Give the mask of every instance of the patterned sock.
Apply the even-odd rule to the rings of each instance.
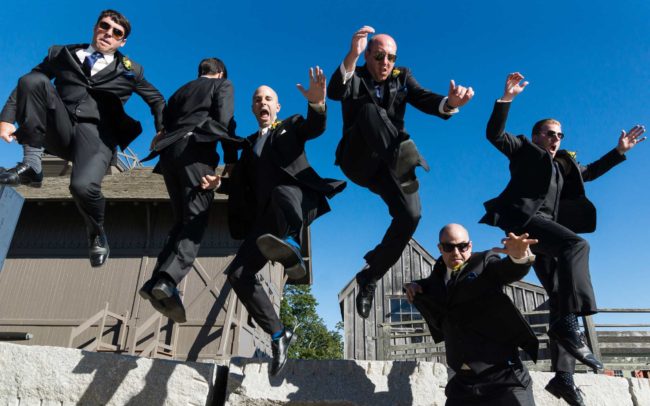
[[[562,326],[566,329],[570,330],[571,331],[575,331],[579,330],[579,325],[578,320],[575,314],[573,313],[569,313],[562,317],[558,322]]]
[[[556,371],[555,377],[568,386],[574,386],[574,383],[573,374],[569,372],[560,371]]]
[[[279,340],[283,335],[284,333],[284,328],[272,334],[272,340],[275,341]]]
[[[42,170],[41,159],[44,148],[38,148],[27,145],[23,145],[23,158],[22,162],[25,164],[30,166],[36,173],[40,173]]]

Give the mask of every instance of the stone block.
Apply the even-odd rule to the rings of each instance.
[[[100,405],[211,405],[217,366],[215,364],[182,362],[143,358],[109,353],[97,353],[65,348],[37,346],[25,346],[0,342],[0,403],[12,404],[13,400],[20,399],[20,405],[77,404]]]
[[[630,392],[634,406],[650,406],[650,379],[646,378],[629,378],[628,380],[630,383]]]
[[[445,365],[428,362],[408,362],[336,360],[324,361],[289,360],[280,376],[271,378],[268,373],[269,363],[264,361],[239,358],[233,358],[229,366],[229,374],[226,395],[226,405],[245,405],[249,406],[299,404],[354,406],[368,406],[389,405],[393,406],[432,405],[445,405],[444,389],[447,379],[447,371]]]

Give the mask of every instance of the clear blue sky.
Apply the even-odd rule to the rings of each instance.
[[[146,77],[168,98],[177,88],[195,76],[197,63],[204,57],[217,56],[225,61],[235,87],[237,131],[245,136],[257,128],[250,110],[252,90],[264,83],[277,90],[282,106],[280,117],[306,112],[306,104],[294,84],[307,82],[307,67],[319,64],[330,76],[347,52],[353,31],[366,24],[394,36],[398,45],[398,65],[410,66],[421,85],[440,93],[446,93],[449,79],[475,88],[476,98],[449,122],[408,109],[405,125],[430,163],[431,173],[420,173],[423,218],[414,237],[436,255],[437,231],[445,222],[460,222],[469,228],[476,249],[489,249],[501,239],[501,230],[476,223],[483,213],[482,202],[497,195],[508,181],[507,162],[485,139],[485,126],[495,99],[501,95],[506,73],[518,70],[531,82],[510,111],[509,131],[528,134],[535,120],[551,116],[560,120],[567,135],[562,147],[576,151],[580,162],[588,164],[615,146],[621,129],[640,123],[650,126],[647,103],[650,99],[649,38],[650,2],[638,0],[621,2],[601,1],[581,2],[539,1],[514,3],[502,0],[453,2],[409,1],[254,2],[245,0],[224,2],[138,1],[93,2],[41,1],[6,2],[0,15],[0,79],[0,97],[4,102],[19,77],[40,61],[50,45],[89,42],[95,18],[103,8],[115,8],[129,17],[134,28],[123,51],[145,67]],[[600,179],[587,185],[587,193],[598,209],[598,231],[585,237],[591,242],[591,273],[600,307],[650,307],[647,291],[650,256],[649,173],[650,141],[630,151],[628,160]],[[362,255],[379,241],[390,220],[386,208],[378,197],[352,184],[331,202],[333,210],[312,225],[315,291],[320,313],[331,328],[340,318],[337,294],[363,265]],[[334,151],[341,134],[340,104],[329,102],[328,131],[306,146],[311,163],[324,176],[342,178],[342,172],[333,165]],[[131,147],[143,158],[154,130],[147,106],[134,94],[126,110],[143,123],[145,132]],[[18,146],[1,144],[0,165],[11,166],[21,156]]]

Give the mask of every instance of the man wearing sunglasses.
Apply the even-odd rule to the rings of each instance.
[[[21,77],[0,114],[0,137],[7,141],[15,139],[25,147],[25,159],[15,167],[0,175],[0,184],[14,185],[35,183],[39,186],[42,179],[40,155],[43,149],[71,162],[70,191],[86,224],[89,242],[89,254],[91,266],[96,267],[103,265],[110,252],[104,228],[105,201],[101,191],[101,184],[118,146],[124,149],[142,132],[141,124],[126,114],[123,105],[135,91],[150,106],[157,132],[162,130],[162,112],[165,102],[161,93],[144,78],[143,68],[119,52],[119,48],[124,46],[131,29],[129,21],[116,10],[104,10],[99,16],[93,30],[92,44],[52,46],[45,59],[29,73]],[[13,125],[18,122],[18,129]]]
[[[472,245],[467,230],[459,224],[448,224],[440,230],[438,247],[441,254],[428,278],[406,284],[404,288],[408,301],[414,304],[425,320],[435,342],[445,341],[446,363],[455,373],[446,386],[447,406],[460,405],[534,405],[531,377],[520,359],[518,348],[522,348],[533,360],[537,359],[539,343],[534,333],[517,308],[503,291],[503,286],[523,278],[528,272],[535,258],[528,248],[538,242],[526,234],[519,236],[510,233],[502,242],[505,248],[494,248],[490,251],[472,253]],[[495,253],[503,253],[509,256],[502,259]]]
[[[645,139],[643,126],[637,125],[628,132],[622,131],[617,146],[595,162],[585,166],[579,164],[572,153],[559,148],[565,136],[559,121],[552,119],[539,120],[532,128],[532,141],[522,135],[514,136],[504,131],[512,100],[529,84],[519,72],[508,75],[503,96],[496,102],[487,126],[487,139],[509,159],[511,178],[504,191],[497,197],[484,203],[487,212],[480,222],[499,227],[508,232],[527,233],[541,242],[532,248],[538,259],[533,268],[549,296],[550,318],[548,334],[552,341],[552,361],[556,375],[545,388],[557,397],[561,397],[574,406],[584,403],[572,379],[576,359],[596,370],[604,366],[591,352],[579,328],[577,317],[596,314],[597,308],[589,271],[589,244],[576,234],[594,232],[596,225],[596,210],[585,194],[584,182],[596,179],[626,159],[625,153]]]
[[[415,170],[419,166],[429,169],[405,129],[404,116],[407,103],[425,113],[448,119],[473,97],[473,90],[450,82],[448,96],[439,95],[421,87],[408,68],[402,67],[395,68],[397,46],[393,38],[385,34],[377,34],[368,42],[368,35],[375,32],[372,27],[364,26],[353,35],[350,49],[342,63],[332,76],[328,89],[330,99],[341,101],[343,118],[343,136],[336,150],[336,163],[348,178],[379,196],[387,204],[392,221],[381,242],[372,250],[365,255],[366,266],[355,276],[360,289],[356,299],[356,310],[363,319],[370,315],[376,284],[397,260],[415,231],[421,216],[421,207]],[[363,52],[366,64],[362,66],[356,66],[357,61]]]

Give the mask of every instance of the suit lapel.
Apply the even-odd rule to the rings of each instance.
[[[63,52],[63,56],[71,67],[78,72],[78,74],[85,78],[86,76],[82,69],[82,65],[83,61],[80,61],[76,54],[76,51],[81,48],[87,47],[87,44],[79,44],[77,45],[72,45],[64,47]]]
[[[125,72],[125,69],[122,62],[122,55],[118,50],[114,55],[113,61],[106,67],[100,71],[90,78],[91,83],[97,85],[112,80]]]
[[[391,107],[395,100],[395,98],[397,94],[398,85],[399,85],[398,79],[391,79],[389,76],[388,83],[388,90],[389,94],[387,98],[388,102],[386,106],[387,111]]]

